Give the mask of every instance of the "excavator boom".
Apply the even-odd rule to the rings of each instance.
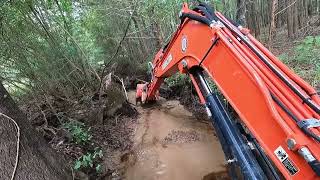
[[[139,85],[139,93],[143,87],[146,95],[142,101],[156,100],[157,92],[165,78],[169,77],[178,72],[188,74],[192,81],[201,102],[206,108],[211,118],[226,157],[227,162],[230,166],[230,176],[236,177],[235,169],[239,168],[245,179],[320,179],[320,102],[320,98],[314,88],[295,74],[257,40],[250,34],[248,29],[243,28],[231,20],[224,17],[221,13],[213,11],[208,5],[201,3],[191,10],[185,2],[180,14],[181,23],[168,44],[157,53],[152,64],[152,80],[143,86]],[[231,117],[224,108],[221,98],[217,93],[211,90],[206,79],[211,79],[239,116],[239,121]]]

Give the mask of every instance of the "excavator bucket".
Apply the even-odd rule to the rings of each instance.
[[[142,104],[144,104],[146,100],[147,94],[146,92],[147,88],[147,83],[143,84],[137,84],[136,89],[136,105],[137,105],[139,101]]]

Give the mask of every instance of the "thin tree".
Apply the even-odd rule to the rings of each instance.
[[[8,93],[1,82],[0,84],[0,153],[1,151],[0,160],[0,175],[1,179],[24,179],[41,180],[48,179],[57,180],[72,179],[71,170],[66,164],[66,160],[51,148],[48,145],[38,132],[31,126],[26,117],[18,107]]]
[[[269,48],[271,47],[273,36],[274,36],[276,31],[275,32],[276,25],[276,21],[275,23],[276,19],[275,16],[277,4],[278,4],[278,0],[272,0],[271,9],[271,18],[269,32],[269,38],[268,42],[269,40],[268,44]]]
[[[246,18],[246,0],[237,0],[237,13],[236,17],[238,21],[242,26],[246,26],[247,25]]]

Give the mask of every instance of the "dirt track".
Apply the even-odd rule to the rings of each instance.
[[[178,101],[166,101],[162,99],[157,104],[150,107],[137,107],[140,114],[138,121],[138,125],[135,131],[134,146],[132,153],[127,156],[127,170],[125,174],[127,180],[187,180],[210,179],[227,179],[226,170],[224,163],[224,156],[219,143],[217,139],[214,135],[210,123],[197,121]],[[130,100],[134,99],[134,92],[129,92]]]

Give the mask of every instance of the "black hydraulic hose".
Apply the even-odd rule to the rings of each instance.
[[[207,8],[206,9],[208,12],[209,13],[212,15],[214,20],[217,21],[218,21],[218,18],[215,14],[214,9],[209,6],[208,4],[201,2],[200,1],[199,6],[205,7],[203,8]]]
[[[257,149],[257,150],[259,154],[262,158],[263,162],[264,162],[266,167],[262,169],[265,170],[266,170],[270,177],[267,177],[271,179],[271,178],[275,180],[279,180],[281,179],[274,166],[270,161],[265,153],[261,147],[258,142],[255,138],[252,139],[253,143]]]
[[[272,98],[281,109],[283,109],[284,112],[297,123],[300,121],[284,104],[272,93],[270,93],[270,94]],[[317,141],[320,142],[320,137],[315,134],[306,127],[300,129],[307,135],[311,137]]]
[[[201,11],[211,22],[213,20],[213,16],[209,13],[205,7],[200,6],[196,6],[193,10],[197,12]]]
[[[218,21],[219,20],[214,11],[208,4],[204,3],[200,3],[199,6],[201,6],[205,8],[209,14],[211,14],[214,21]]]
[[[228,24],[218,17],[218,18],[228,29],[234,33],[240,38],[242,42],[244,42],[263,62],[265,64],[270,68],[272,72],[276,74],[292,91],[302,99],[302,101],[317,113],[320,114],[320,108],[312,101],[310,101],[310,98],[306,98],[290,81],[267,60],[259,51],[259,50],[250,43],[244,35],[236,31]]]
[[[201,60],[199,64],[200,67],[202,64],[206,59],[209,54],[213,48],[218,42],[218,40],[221,38],[216,38],[213,42],[210,47],[207,51],[203,58]]]
[[[211,22],[208,18],[201,16],[189,13],[182,13],[180,17],[181,21],[181,25],[185,20],[187,18],[200,22],[209,26],[210,26]]]
[[[203,3],[201,4],[200,5],[195,7],[194,9],[195,11],[199,11],[199,10],[203,12],[206,16],[207,17],[212,21],[218,21],[218,18],[212,9],[206,4]]]
[[[192,9],[197,12],[202,12],[206,18],[208,18],[211,22],[212,20],[212,16],[207,10],[207,9],[201,6],[196,6],[196,7]]]
[[[207,4],[203,2],[201,2],[200,1],[199,6],[201,6],[205,7],[210,14],[214,14],[214,9],[212,8]]]
[[[320,143],[320,136],[318,136],[314,133],[310,131],[307,127],[303,127],[305,128],[302,128],[303,132],[314,139]]]
[[[272,93],[270,91],[270,94],[272,98],[276,103],[278,105],[282,108],[280,109],[283,109],[287,115],[297,123],[300,121],[285,105]]]
[[[197,7],[204,7],[206,11],[210,14],[212,18],[211,20],[213,20],[218,21],[219,19],[214,12],[214,8],[213,10],[208,4],[201,2],[200,1],[199,6],[198,5],[195,9],[196,11],[196,8],[201,9]],[[226,17],[228,21],[230,21],[234,26],[239,27],[240,25],[239,23],[227,17]],[[204,11],[203,9],[200,10]]]

